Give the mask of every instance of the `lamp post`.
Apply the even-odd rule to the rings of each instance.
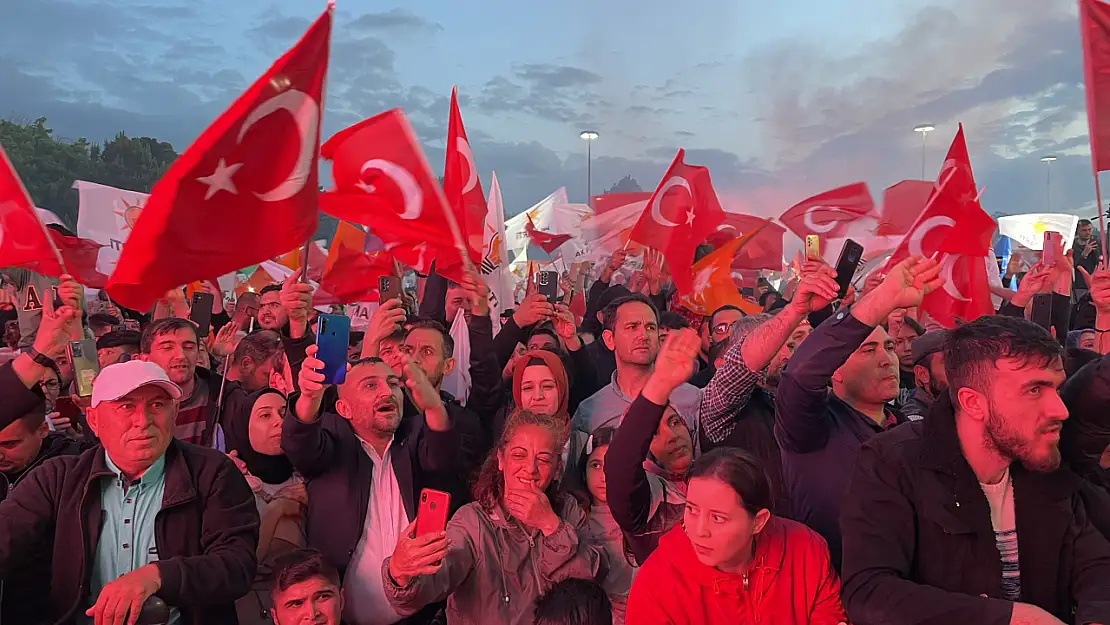
[[[599,138],[599,132],[592,130],[585,130],[580,133],[580,137],[587,142],[587,204],[592,203],[592,142]]]
[[[931,124],[922,124],[914,127],[913,131],[921,134],[922,138],[921,169],[921,179],[925,181],[926,146],[928,133],[935,130],[935,126]]]
[[[1041,158],[1041,162],[1045,163],[1046,169],[1046,203],[1047,211],[1051,213],[1051,163],[1057,160],[1056,156],[1049,155]]]

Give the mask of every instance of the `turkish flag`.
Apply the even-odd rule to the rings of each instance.
[[[322,99],[328,61],[332,16],[329,8],[310,27],[304,36],[217,118],[173,164],[154,187],[122,251],[106,290],[122,306],[145,311],[169,289],[200,279],[220,275],[278,256],[305,242],[317,228],[317,158]]]
[[[669,265],[674,283],[680,293],[690,294],[693,288],[692,271],[695,248],[724,221],[726,216],[721,207],[706,167],[684,164],[684,150],[679,149],[631,234],[631,239],[663,253]]]
[[[35,265],[34,270],[45,275],[58,276],[64,273],[59,262],[59,253],[52,247],[45,228],[39,219],[32,202],[2,147],[0,147],[0,267]]]
[[[808,235],[818,235],[823,242],[826,238],[842,238],[847,236],[848,225],[864,217],[876,217],[872,196],[866,184],[862,182],[859,182],[830,190],[806,199],[788,209],[778,219],[796,234],[803,239]]]
[[[78,283],[91,288],[101,289],[105,287],[109,277],[97,271],[98,253],[103,245],[92,240],[68,236],[54,230],[49,230],[54,244],[62,258],[65,272],[71,275]],[[42,273],[36,266],[35,271]]]
[[[380,251],[367,252],[361,247],[349,247],[344,241],[331,246],[328,253],[329,268],[324,274],[319,285],[319,297],[314,297],[314,305],[337,304],[345,304],[377,299],[379,295],[378,282],[380,277],[394,274],[392,260],[386,252]]]
[[[443,191],[461,229],[472,261],[476,265],[481,263],[484,252],[483,235],[487,206],[457,102],[457,88],[453,87],[451,96],[449,122],[443,182]]]
[[[876,236],[891,236],[907,233],[914,223],[922,213],[934,189],[934,183],[920,180],[904,180],[885,189],[880,220],[875,232]]]
[[[526,233],[532,242],[545,251],[549,256],[555,252],[558,248],[574,237],[570,235],[564,234],[553,234],[541,231],[536,228],[532,220],[530,215],[527,215],[527,222],[524,227]]]
[[[709,243],[718,249],[739,237],[752,232],[757,233],[736,254],[732,265],[733,269],[759,270],[766,269],[777,271],[782,270],[783,256],[783,240],[786,229],[772,221],[750,215],[726,212],[725,220],[709,237]]]
[[[935,191],[924,210],[886,264],[888,268],[912,255],[930,257],[935,256],[942,266],[941,276],[945,286],[926,296],[920,307],[945,327],[954,327],[956,317],[969,321],[994,312],[983,259],[987,255],[996,224],[980,207],[963,131],[960,125],[941,170]]]
[[[1079,5],[1087,106],[1092,163],[1095,171],[1100,172],[1110,169],[1110,5],[1100,0],[1080,0]]]
[[[413,250],[423,244],[425,263],[437,260],[437,265],[447,266],[460,263],[461,259],[451,230],[446,200],[417,142],[414,132],[400,109],[394,109],[365,120],[334,135],[321,148],[322,157],[333,161],[332,173],[336,185],[334,190],[321,193],[319,199],[321,210],[339,219],[368,226],[390,252],[394,254],[394,248]]]

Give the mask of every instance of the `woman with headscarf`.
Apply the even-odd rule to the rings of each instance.
[[[1103,356],[1081,368],[1062,385],[1060,394],[1068,409],[1069,417],[1064,421],[1061,433],[1060,448],[1063,461],[1077,474],[1083,478],[1080,493],[1091,522],[1106,538],[1110,540],[1110,414],[1105,410],[1110,400],[1110,356]]]
[[[269,623],[268,610],[270,606],[269,590],[273,562],[281,556],[306,545],[304,523],[307,495],[303,478],[296,474],[292,464],[281,449],[282,425],[287,408],[286,396],[274,388],[265,388],[251,395],[246,405],[250,406],[248,441],[231,454],[254,492],[261,522],[257,551],[258,569],[252,590],[237,602],[240,623],[244,625]]]
[[[474,502],[460,508],[443,532],[415,536],[415,522],[406,529],[393,554],[382,563],[384,591],[392,607],[401,615],[412,615],[431,603],[447,600],[448,622],[457,625],[491,623],[506,625],[527,625],[533,621],[532,604],[556,583],[569,578],[604,580],[607,562],[603,550],[581,536],[586,517],[573,498],[563,492],[556,478],[562,470],[561,456],[569,427],[565,419],[518,410],[509,418],[493,452],[488,457],[474,489]]]

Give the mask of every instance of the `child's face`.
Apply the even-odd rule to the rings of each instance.
[[[594,504],[607,504],[605,474],[604,475],[605,462],[605,455],[609,445],[605,445],[594,449],[588,459],[586,467],[586,483]]]

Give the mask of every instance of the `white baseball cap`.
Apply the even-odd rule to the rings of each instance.
[[[101,403],[118,400],[135,390],[147,385],[154,385],[162,388],[175,400],[182,398],[182,389],[170,380],[164,370],[155,363],[139,360],[131,360],[126,362],[114,364],[104,368],[94,380],[91,406],[95,408]]]

